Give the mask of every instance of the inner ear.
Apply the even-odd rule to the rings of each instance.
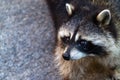
[[[111,15],[110,10],[106,9],[103,10],[98,14],[96,18],[99,23],[105,25],[109,25],[111,20]]]
[[[65,7],[66,5],[66,10],[69,16],[70,15],[71,16],[72,15],[75,8],[74,7],[72,4],[66,3]]]

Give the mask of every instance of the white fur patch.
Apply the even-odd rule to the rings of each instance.
[[[67,30],[63,30],[59,32],[59,35],[62,37],[66,36],[70,36],[69,32]]]
[[[61,28],[59,31],[58,36],[62,37],[66,36],[70,36],[71,39],[72,37],[72,33],[66,29],[65,28]]]
[[[80,36],[80,34],[76,34],[75,38],[75,42],[76,40],[77,42]]]
[[[70,57],[73,61],[74,60],[80,59],[88,55],[84,54],[86,53],[81,52],[74,48],[74,50],[73,48],[70,53]]]

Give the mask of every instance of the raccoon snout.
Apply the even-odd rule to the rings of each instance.
[[[64,53],[62,56],[64,60],[70,60],[70,54],[68,53]]]

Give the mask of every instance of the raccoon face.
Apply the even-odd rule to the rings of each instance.
[[[83,58],[91,56],[96,56],[103,57],[109,55],[116,55],[119,53],[119,49],[116,46],[116,38],[117,34],[115,28],[115,27],[112,23],[110,10],[106,9],[104,9],[96,15],[91,17],[87,19],[84,19],[87,17],[85,16],[84,16],[85,18],[81,18],[81,16],[72,16],[72,18],[67,22],[60,27],[58,34],[58,42],[60,42],[60,44],[59,46],[64,50],[62,54],[61,52],[63,58],[66,60],[74,60]],[[72,15],[72,11],[74,10],[74,6],[70,7],[72,5],[67,4],[66,6],[67,6],[68,15]],[[97,21],[97,25],[96,23]],[[92,20],[93,19],[95,20]]]
[[[62,57],[66,60],[71,60],[69,59],[73,60],[76,59],[80,59],[87,56],[103,56],[107,55],[107,53],[104,46],[103,47],[102,43],[99,43],[99,40],[97,40],[95,41],[98,41],[98,45],[97,46],[97,42],[95,42],[94,43],[95,39],[88,40],[87,37],[81,37],[83,36],[79,34],[81,33],[77,33],[79,32],[77,31],[72,34],[72,32],[69,32],[69,30],[67,35],[67,32],[67,31],[66,31],[64,31],[65,30],[65,29],[59,32],[59,35],[61,35],[60,39],[61,43],[61,48],[65,49],[64,50],[63,54],[62,52]]]
[[[66,48],[64,52],[66,52],[62,55],[65,60],[74,59],[79,59],[86,56],[93,56],[98,55],[99,56],[106,55],[107,54],[105,50],[104,51],[104,47],[97,45],[94,44],[90,41],[84,40],[86,39],[81,39],[81,37],[78,37],[80,38],[76,41],[75,41],[71,39],[69,38],[71,37],[65,36],[61,38],[63,42],[63,44],[70,46]]]

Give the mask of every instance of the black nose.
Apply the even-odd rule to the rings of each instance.
[[[67,53],[65,53],[61,56],[63,56],[64,60],[70,60],[70,55]]]

